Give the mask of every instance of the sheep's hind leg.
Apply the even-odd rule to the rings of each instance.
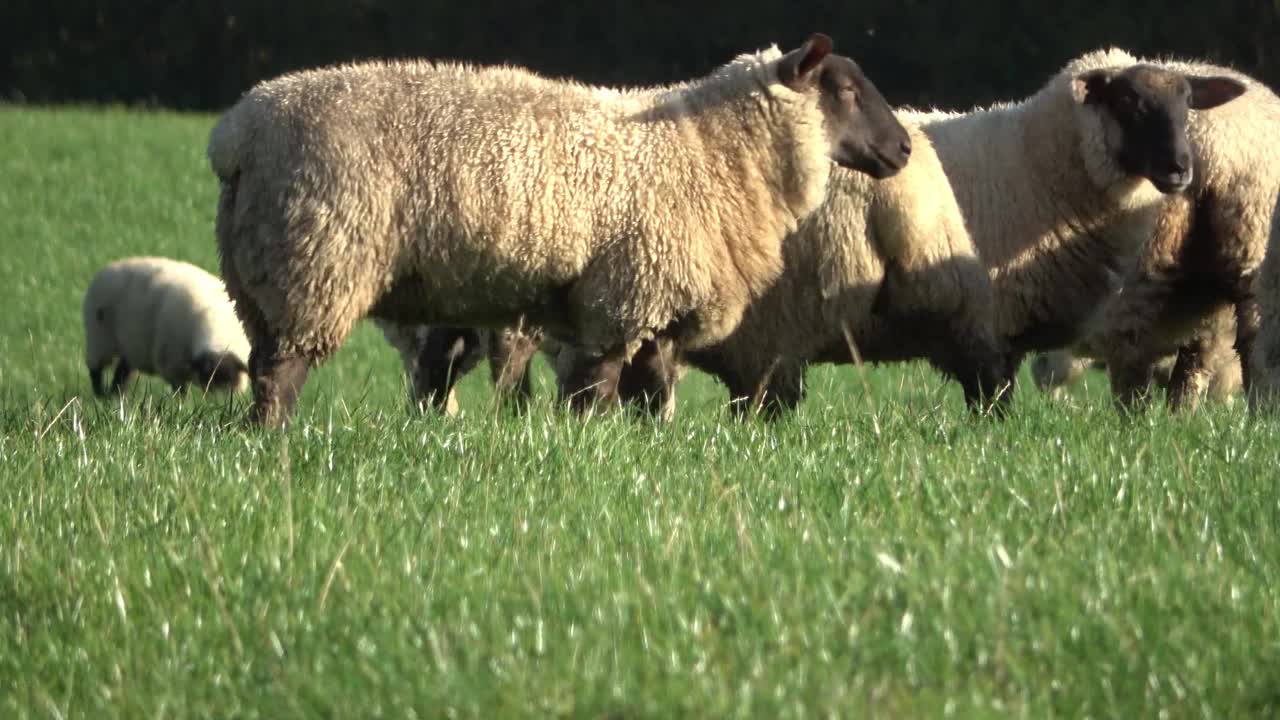
[[[618,393],[623,402],[653,417],[669,421],[674,415],[674,392],[677,376],[674,346],[668,338],[644,342],[629,363],[622,365],[618,378]]]

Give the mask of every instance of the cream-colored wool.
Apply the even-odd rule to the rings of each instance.
[[[134,257],[115,261],[96,273],[86,293],[82,306],[86,340],[85,362],[91,370],[100,370],[118,358],[134,370],[159,376],[175,386],[201,380],[193,374],[192,363],[204,355],[232,354],[244,365],[251,349],[220,279],[198,267],[185,262],[157,257]],[[234,389],[240,391],[248,388],[247,374],[241,372]]]
[[[715,341],[735,327],[745,305],[782,271],[780,239],[821,202],[832,163],[818,91],[796,92],[778,81],[779,51],[772,49],[738,58],[706,78],[661,92],[612,90],[547,79],[517,68],[418,62],[365,63],[292,74],[258,85],[222,117],[210,136],[209,158],[223,185],[218,231],[224,278],[252,337],[278,339],[277,354],[319,361],[338,349],[358,320],[370,314],[395,322],[492,326],[510,323],[526,312],[542,325],[594,348],[633,344],[681,320],[681,342],[696,346]]]
[[[1150,63],[1194,76],[1227,76],[1242,82],[1247,88],[1243,95],[1217,108],[1190,114],[1188,133],[1194,160],[1194,179],[1189,189],[1166,199],[1147,247],[1121,280],[1123,288],[1091,324],[1084,344],[1106,360],[1119,400],[1140,389],[1154,362],[1187,346],[1191,355],[1207,362],[1223,352],[1225,338],[1212,335],[1222,321],[1212,318],[1226,311],[1246,320],[1237,331],[1247,352],[1258,330],[1251,281],[1263,263],[1280,184],[1280,100],[1268,87],[1235,70],[1204,63],[1120,58],[1116,61]],[[1170,380],[1170,404],[1178,408],[1177,395],[1194,398],[1211,377],[1223,376],[1229,390],[1235,359],[1218,358],[1219,370],[1189,362],[1181,364],[1178,375]]]
[[[865,248],[870,196],[840,190],[841,183],[833,182],[826,202],[787,243],[787,270],[761,302],[769,308],[749,311],[736,335],[698,355],[731,364],[736,392],[758,390],[755,384],[772,375],[772,391],[797,400],[805,358],[849,359],[845,338],[829,334],[847,325],[864,358],[901,358],[892,341],[912,334],[910,323],[879,324],[869,311],[884,276],[884,261],[896,252],[903,275],[895,280],[888,310],[897,314],[950,308],[958,323],[980,328],[971,300],[991,291],[997,342],[1009,344],[1014,353],[1061,346],[1078,337],[1086,322],[1114,293],[1118,275],[1131,265],[1154,227],[1164,197],[1148,180],[1126,174],[1114,159],[1118,140],[1113,121],[1100,108],[1080,102],[1073,80],[1092,70],[1125,67],[1137,61],[1125,52],[1113,49],[1088,54],[1069,63],[1030,98],[963,113],[904,111],[899,114],[906,124],[918,123],[932,145],[963,216],[969,239],[940,242],[924,228],[876,235],[874,252]],[[969,241],[988,270],[992,290],[985,290],[968,269]],[[913,222],[935,222],[941,214],[903,209],[883,215]],[[924,153],[916,151],[896,187],[903,188]],[[781,357],[762,343],[776,337],[785,350]],[[882,208],[904,200],[887,192],[880,195]],[[931,193],[907,193],[906,198],[930,199]]]

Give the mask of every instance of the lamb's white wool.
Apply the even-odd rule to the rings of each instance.
[[[178,389],[190,382],[238,391],[248,388],[246,368],[250,347],[220,279],[187,262],[156,257],[133,257],[112,262],[95,275],[86,293],[82,306],[86,341],[85,360],[97,393],[105,393],[101,378],[102,370],[118,359],[113,390],[121,390],[133,371],[158,375]]]
[[[1106,106],[1085,101],[1083,78],[1096,71],[1118,70],[1136,61],[1118,48],[1090,53],[1071,61],[1035,94],[1023,100],[962,113],[904,110],[898,113],[905,123],[918,125],[930,141],[954,193],[969,236],[990,278],[996,343],[1009,352],[1002,369],[1011,374],[1024,352],[1063,346],[1079,335],[1086,323],[1113,294],[1120,274],[1131,264],[1154,227],[1164,196],[1146,178],[1127,172],[1116,159],[1124,136]],[[801,397],[802,368],[775,367],[769,391],[789,403]],[[849,362],[850,351],[842,338],[816,358]],[[873,343],[858,343],[864,357],[895,359],[893,341],[876,351]],[[921,333],[899,333],[890,337],[913,339]],[[830,234],[843,231],[843,224],[829,227]],[[856,328],[857,314],[847,319]]]

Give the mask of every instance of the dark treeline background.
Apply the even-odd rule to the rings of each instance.
[[[1071,56],[1110,43],[1141,53],[1204,57],[1232,65],[1280,87],[1280,0],[720,0],[583,0],[577,3],[536,0],[7,0],[0,11],[0,95],[27,102],[123,102],[207,110],[225,107],[254,82],[293,69],[361,58],[415,56],[522,64],[545,73],[610,84],[649,84],[697,76],[740,52],[776,42],[789,48],[815,29],[833,35],[839,52],[857,58],[893,103],[963,107],[1030,92]]]

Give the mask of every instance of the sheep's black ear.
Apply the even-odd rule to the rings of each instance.
[[[1243,83],[1233,78],[1222,76],[1205,77],[1187,76],[1191,89],[1189,107],[1194,110],[1206,110],[1220,106],[1242,95],[1248,89]]]
[[[810,79],[811,74],[832,51],[833,44],[830,37],[821,33],[814,33],[801,47],[790,52],[781,59],[779,65],[779,80],[792,89],[798,89],[805,85]]]
[[[1082,104],[1097,103],[1101,98],[1101,93],[1110,84],[1113,75],[1109,70],[1095,70],[1077,75],[1071,80],[1071,94],[1076,103]]]

